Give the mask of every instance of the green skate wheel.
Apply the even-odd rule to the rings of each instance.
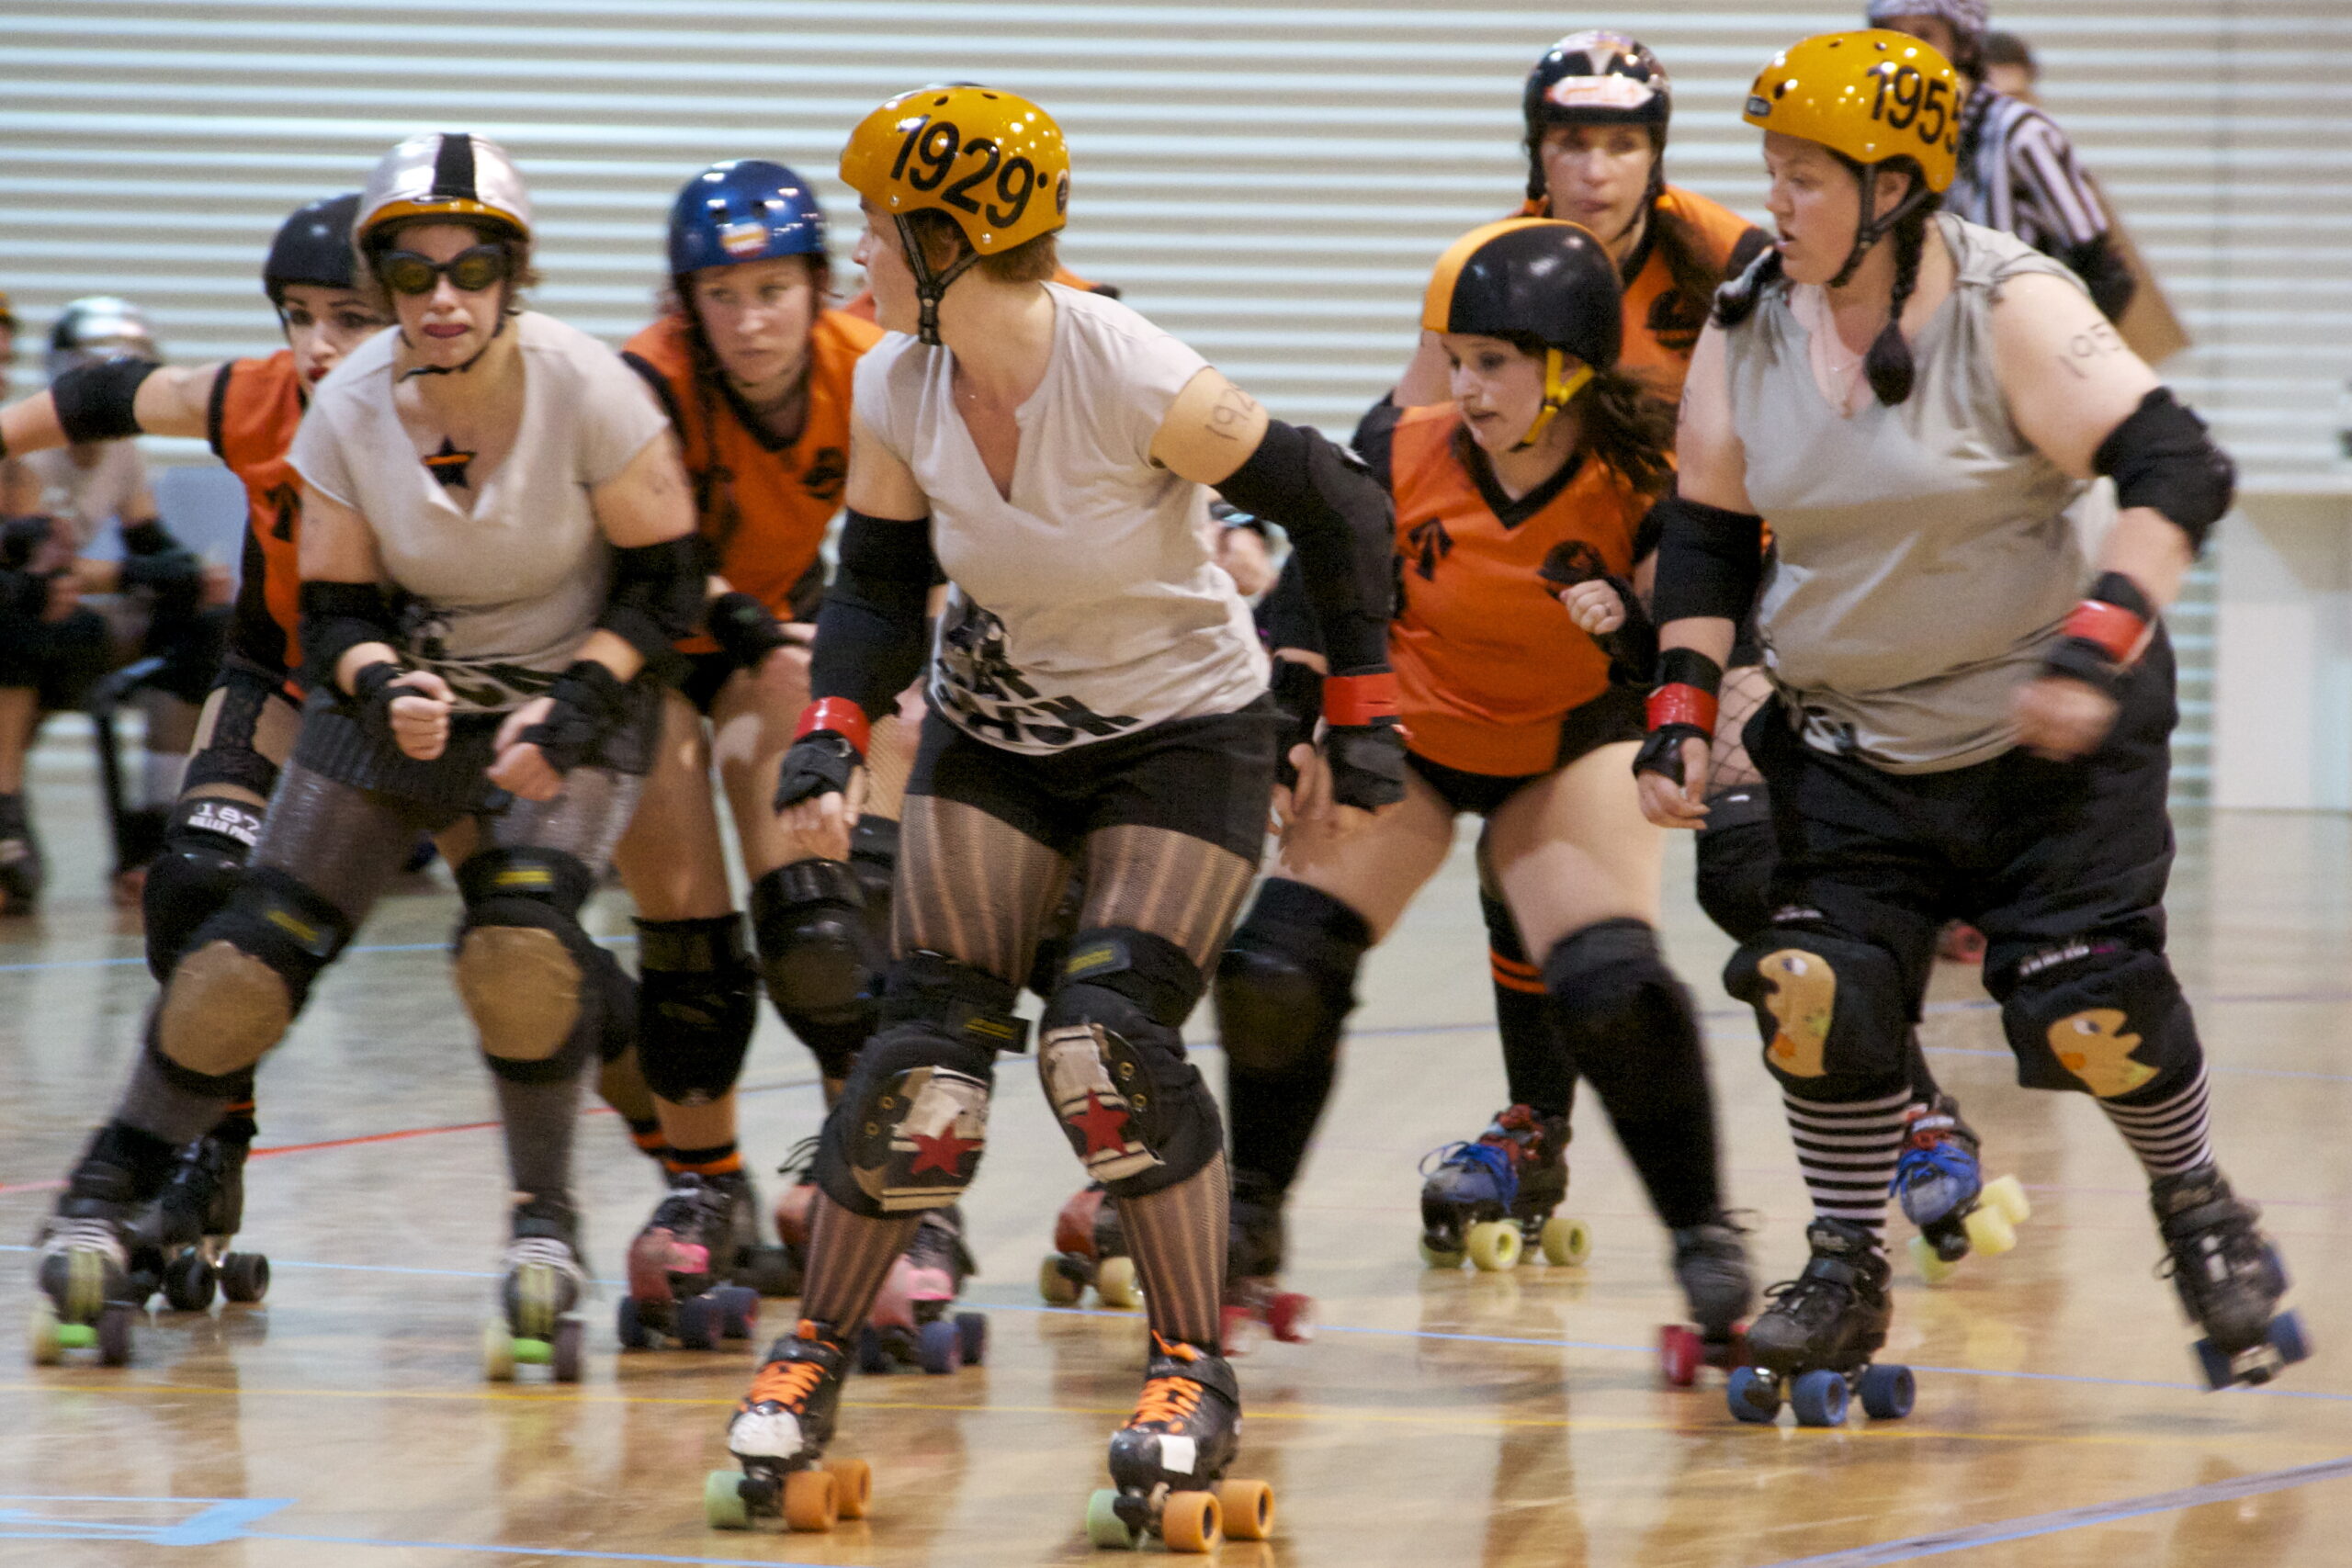
[[[1458,1269],[1464,1258],[1463,1253],[1436,1247],[1425,1236],[1419,1241],[1419,1254],[1426,1266],[1442,1269]]]
[[[483,1371],[486,1380],[496,1382],[512,1382],[514,1376],[516,1342],[503,1318],[493,1318],[484,1325],[481,1339],[481,1350]]]
[[[704,1494],[707,1524],[714,1529],[748,1529],[751,1525],[750,1511],[741,1494],[742,1472],[737,1470],[713,1470],[707,1474]]]
[[[1505,1221],[1488,1221],[1472,1224],[1464,1238],[1466,1255],[1476,1269],[1487,1272],[1507,1271],[1516,1267],[1523,1251],[1524,1238],[1515,1223]]]
[[[517,1337],[512,1340],[512,1358],[517,1365],[551,1365],[555,1358],[553,1343],[548,1339]]]
[[[1930,1286],[1939,1285],[1949,1280],[1957,1272],[1958,1263],[1945,1261],[1924,1235],[1914,1235],[1907,1244],[1909,1254],[1917,1265],[1924,1281]]]
[[[62,1326],[52,1304],[44,1298],[36,1302],[28,1322],[27,1341],[28,1357],[33,1365],[57,1365],[62,1359],[64,1348]]]
[[[1981,1203],[1965,1217],[1964,1225],[1972,1251],[1987,1256],[1997,1256],[2013,1249],[2017,1240],[2014,1226],[2000,1209]]]
[[[1098,1489],[1091,1495],[1087,1511],[1086,1527],[1089,1540],[1096,1548],[1135,1550],[1139,1544],[1135,1534],[1119,1516],[1115,1506],[1119,1495],[1115,1490]]]
[[[1590,1227],[1582,1220],[1555,1215],[1545,1219],[1540,1233],[1540,1247],[1547,1261],[1555,1266],[1571,1267],[1583,1265],[1589,1258],[1593,1247]]]
[[[61,1324],[58,1332],[58,1343],[62,1349],[89,1349],[97,1348],[99,1342],[97,1329],[93,1324]]]
[[[1136,1266],[1132,1258],[1121,1256],[1104,1258],[1098,1267],[1095,1282],[1096,1294],[1104,1305],[1120,1310],[1132,1310],[1141,1307],[1144,1298]]]

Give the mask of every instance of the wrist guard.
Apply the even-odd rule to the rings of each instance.
[[[1393,671],[1380,670],[1326,677],[1320,683],[1325,730],[1321,748],[1330,773],[1333,803],[1372,810],[1404,799],[1405,746],[1398,713],[1398,687]]]
[[[390,716],[390,704],[408,690],[392,684],[408,671],[401,665],[389,660],[380,660],[366,665],[354,675],[350,694],[343,705],[364,728],[381,740],[395,740]]]
[[[2155,617],[2155,610],[2137,585],[2124,574],[2109,571],[2096,581],[2088,596],[2077,604],[2062,625],[2060,640],[2044,655],[2043,673],[2081,681],[2112,698],[2119,697],[2146,632]]]
[[[554,705],[540,721],[525,728],[518,739],[521,742],[537,745],[548,763],[560,773],[566,773],[585,762],[605,738],[617,728],[626,717],[626,685],[605,665],[592,660],[580,660],[568,666],[547,691]]]
[[[1679,785],[1688,783],[1682,755],[1683,742],[1694,739],[1712,745],[1718,711],[1718,694],[1723,669],[1714,660],[1692,649],[1679,648],[1666,650],[1658,660],[1659,686],[1650,694],[1645,708],[1648,732],[1633,765],[1634,773],[1657,773]]]
[[[740,669],[754,671],[768,653],[789,643],[775,616],[754,595],[740,591],[730,591],[711,601],[706,611],[706,628],[726,656]]]
[[[870,725],[862,708],[845,698],[827,697],[808,705],[797,727],[795,741],[782,759],[774,808],[780,812],[798,803],[830,793],[845,793],[855,770],[862,765],[870,739]]]

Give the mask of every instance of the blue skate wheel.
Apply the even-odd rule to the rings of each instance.
[[[2222,1351],[2209,1339],[2199,1339],[2193,1348],[2202,1374],[2210,1390],[2217,1391],[2230,1387],[2237,1381],[2231,1357]]]
[[[724,1286],[712,1292],[719,1310],[719,1336],[724,1338],[749,1339],[755,1330],[760,1312],[761,1296],[757,1291],[747,1286]]]
[[[1776,1419],[1782,1402],[1775,1380],[1752,1365],[1733,1369],[1727,1384],[1726,1398],[1730,1413],[1739,1421],[1755,1424],[1770,1424]]]
[[[1089,1541],[1097,1548],[1108,1549],[1135,1550],[1138,1544],[1137,1537],[1117,1512],[1118,1492],[1108,1489],[1098,1489],[1091,1495],[1087,1510],[1086,1526]]]
[[[742,1495],[742,1474],[734,1470],[716,1470],[707,1473],[705,1487],[706,1519],[710,1528],[724,1529],[745,1529],[751,1527],[750,1510]]]
[[[944,1319],[938,1319],[922,1325],[917,1345],[917,1359],[924,1372],[934,1375],[951,1374],[960,1369],[963,1359],[959,1332],[956,1324]]]
[[[984,1364],[989,1331],[989,1320],[984,1314],[968,1312],[956,1314],[956,1321],[963,1362],[970,1367]]]
[[[2284,1363],[2291,1364],[2309,1358],[2310,1350],[2299,1313],[2290,1311],[2280,1314],[2271,1322],[2268,1331],[2268,1341]]]
[[[1850,1392],[1844,1377],[1837,1371],[1818,1368],[1797,1378],[1791,1388],[1790,1403],[1800,1426],[1825,1427],[1839,1427],[1845,1419]]]
[[[689,1297],[676,1304],[673,1331],[679,1343],[686,1348],[700,1350],[712,1348],[718,1337],[718,1313],[708,1296]]]
[[[1866,1369],[1860,1382],[1859,1395],[1865,1412],[1873,1419],[1896,1419],[1908,1415],[1914,1406],[1916,1396],[1916,1383],[1910,1368],[1898,1364],[1877,1364]]]
[[[861,1328],[857,1347],[857,1361],[860,1371],[870,1375],[886,1373],[893,1370],[893,1360],[877,1330],[868,1324]]]
[[[618,1301],[616,1316],[616,1331],[618,1343],[624,1349],[644,1349],[653,1345],[653,1335],[642,1322],[636,1298],[625,1295]]]

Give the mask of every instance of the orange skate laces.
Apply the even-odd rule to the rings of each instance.
[[[763,1404],[773,1404],[796,1414],[805,1409],[807,1402],[826,1375],[822,1364],[812,1360],[772,1360],[763,1365],[743,1398],[741,1408],[748,1410]],[[813,1325],[804,1320],[797,1337],[813,1341],[817,1337],[809,1331]]]
[[[1143,1387],[1130,1427],[1156,1423],[1177,1427],[1189,1419],[1199,1409],[1201,1386],[1195,1380],[1180,1376],[1165,1376],[1149,1379]],[[1160,1354],[1189,1362],[1199,1359],[1201,1353],[1193,1346],[1168,1341],[1154,1334],[1154,1342]]]

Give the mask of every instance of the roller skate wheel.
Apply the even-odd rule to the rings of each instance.
[[[1996,1206],[1981,1203],[1965,1216],[1964,1226],[1973,1251],[1990,1257],[2001,1255],[2015,1248],[2017,1238],[2013,1224],[2004,1213]]]
[[[1170,1551],[1205,1553],[1215,1549],[1221,1536],[1221,1512],[1216,1494],[1202,1491],[1181,1491],[1169,1493],[1162,1508],[1159,1534]]]
[[[1104,1305],[1120,1310],[1134,1310],[1143,1305],[1143,1295],[1136,1266],[1132,1258],[1121,1256],[1103,1259],[1098,1268],[1095,1283],[1097,1296]]]
[[[1924,1235],[1913,1235],[1907,1245],[1907,1249],[1926,1283],[1933,1287],[1947,1282],[1957,1271],[1958,1264],[1944,1260],[1932,1244]]]
[[[1770,1424],[1776,1420],[1781,1404],[1781,1398],[1775,1380],[1751,1365],[1734,1369],[1727,1384],[1726,1394],[1728,1408],[1735,1418],[1744,1423]]]
[[[956,1314],[955,1319],[963,1362],[968,1366],[979,1366],[985,1363],[989,1332],[989,1320],[984,1314],[968,1312]]]
[[[867,1375],[882,1375],[894,1370],[894,1361],[878,1331],[870,1323],[860,1327],[856,1353],[859,1371]]]
[[[2306,1359],[2311,1352],[2299,1312],[2289,1311],[2275,1317],[2268,1327],[2267,1341],[2279,1356],[2282,1363],[2290,1364]]]
[[[1816,1369],[1799,1375],[1790,1390],[1790,1404],[1801,1427],[1833,1427],[1844,1423],[1850,1391],[1843,1375],[1826,1369]]]
[[[1461,1251],[1447,1248],[1435,1245],[1425,1235],[1419,1242],[1419,1256],[1426,1266],[1441,1269],[1458,1269],[1464,1258]]]
[[[551,1365],[554,1359],[555,1349],[552,1338],[543,1338],[518,1336],[512,1339],[512,1354],[516,1365]]]
[[[229,1253],[221,1258],[219,1269],[219,1283],[222,1294],[230,1303],[251,1303],[261,1302],[267,1292],[270,1280],[270,1265],[265,1254]]]
[[[1506,1271],[1516,1267],[1523,1251],[1524,1238],[1517,1224],[1505,1221],[1487,1221],[1472,1225],[1464,1237],[1465,1254],[1475,1269],[1484,1272]]]
[[[786,1474],[784,1484],[783,1511],[786,1524],[792,1530],[815,1533],[831,1532],[839,1518],[836,1482],[832,1473],[824,1470],[798,1470]]]
[[[1259,1542],[1271,1539],[1274,1513],[1273,1494],[1270,1483],[1254,1480],[1228,1480],[1218,1483],[1216,1494],[1224,1533],[1232,1540]]]
[[[512,1382],[515,1376],[516,1343],[503,1319],[494,1318],[486,1324],[482,1332],[481,1349],[484,1377],[489,1381],[496,1382]]]
[[[1083,1293],[1083,1286],[1080,1281],[1070,1279],[1064,1269],[1060,1257],[1055,1254],[1043,1259],[1039,1267],[1038,1286],[1041,1298],[1050,1305],[1064,1308],[1077,1306]]]
[[[218,1283],[212,1268],[199,1253],[192,1251],[184,1254],[166,1267],[163,1280],[163,1292],[170,1306],[176,1311],[196,1313],[207,1310],[213,1301]]]
[[[865,1517],[870,1508],[873,1487],[871,1465],[862,1458],[826,1461],[823,1469],[834,1480],[834,1501],[839,1518],[856,1520]]]
[[[926,1374],[945,1375],[960,1370],[963,1360],[960,1336],[956,1323],[944,1319],[936,1319],[922,1325],[917,1341],[917,1361]]]
[[[1091,1494],[1086,1515],[1086,1529],[1089,1540],[1095,1547],[1104,1549],[1133,1550],[1138,1545],[1136,1536],[1115,1510],[1119,1495],[1115,1490],[1099,1489]]]
[[[567,1316],[559,1322],[550,1343],[549,1364],[554,1381],[568,1383],[581,1381],[582,1371],[584,1330],[582,1321],[576,1316]]]
[[[1664,1381],[1671,1387],[1685,1388],[1694,1385],[1703,1349],[1699,1335],[1684,1325],[1668,1325],[1661,1327],[1659,1339],[1660,1369]]]
[[[1546,1260],[1554,1266],[1567,1267],[1581,1266],[1589,1259],[1592,1247],[1592,1237],[1589,1226],[1583,1220],[1555,1215],[1546,1219],[1540,1230],[1540,1247]]]
[[[132,1341],[132,1308],[120,1303],[110,1304],[102,1311],[95,1326],[95,1339],[101,1364],[111,1368],[125,1365],[131,1359]]]
[[[740,1285],[719,1287],[713,1294],[718,1303],[718,1334],[721,1338],[750,1339],[755,1332],[761,1311],[761,1295],[754,1288]]]
[[[714,1529],[748,1529],[751,1524],[750,1511],[741,1492],[742,1473],[735,1470],[713,1470],[707,1474],[704,1495],[707,1524]]]
[[[1881,1364],[1867,1368],[1860,1381],[1859,1396],[1866,1414],[1874,1420],[1895,1419],[1907,1416],[1915,1405],[1916,1383],[1910,1368],[1903,1365]]]
[[[623,1349],[643,1349],[652,1346],[654,1337],[642,1322],[638,1301],[635,1297],[623,1295],[618,1302],[616,1315],[616,1336],[618,1343]]]
[[[1276,1340],[1286,1343],[1307,1343],[1314,1338],[1315,1325],[1313,1302],[1311,1298],[1297,1292],[1276,1292],[1267,1300],[1266,1319],[1269,1329]]]
[[[715,1306],[707,1296],[695,1296],[676,1303],[671,1332],[683,1348],[702,1350],[713,1348],[718,1337]]]
[[[62,1325],[52,1304],[44,1298],[36,1302],[28,1320],[27,1338],[28,1359],[33,1365],[45,1366],[59,1364],[63,1358],[64,1347]]]
[[[1996,1209],[2013,1225],[2025,1224],[2031,1216],[2032,1209],[2029,1195],[2014,1175],[2002,1177],[1985,1185],[1980,1197],[1980,1204]]]

